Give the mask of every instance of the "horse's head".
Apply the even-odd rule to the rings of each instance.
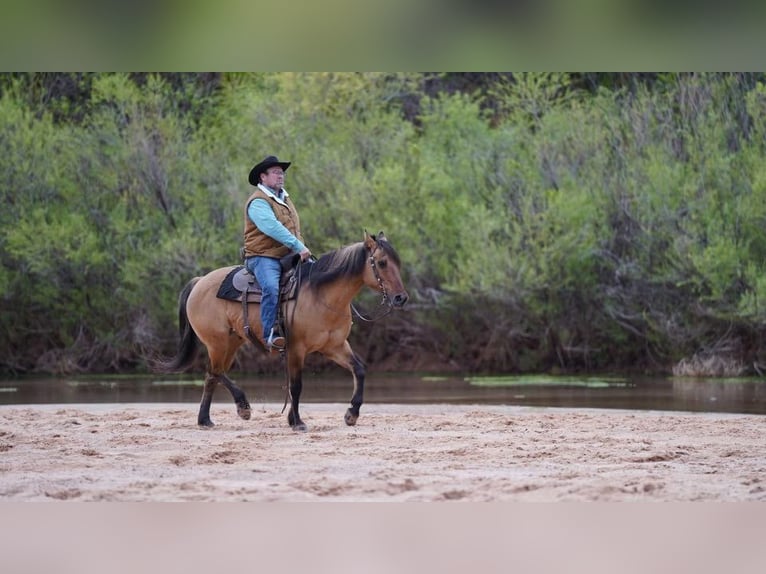
[[[386,238],[382,231],[375,238],[365,231],[364,243],[367,251],[369,264],[366,268],[364,274],[364,280],[365,284],[382,293],[394,307],[402,307],[409,298],[402,281],[400,271],[401,261],[396,251]]]

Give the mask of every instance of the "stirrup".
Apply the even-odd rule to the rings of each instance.
[[[286,341],[284,337],[275,331],[273,327],[265,344],[267,351],[275,350],[280,351],[284,350]]]

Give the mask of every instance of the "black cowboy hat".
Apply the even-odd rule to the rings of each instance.
[[[260,183],[259,175],[271,167],[278,165],[279,166],[286,171],[291,164],[291,162],[280,162],[276,156],[267,156],[265,159],[253,167],[249,175],[249,184],[256,186]]]

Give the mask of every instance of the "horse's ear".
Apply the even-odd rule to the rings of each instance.
[[[386,241],[387,240],[385,236],[383,231],[381,230],[378,235],[377,237],[377,241],[381,241],[382,240]]]
[[[375,247],[377,242],[375,238],[368,233],[366,229],[364,231],[364,243],[367,249],[372,251]]]

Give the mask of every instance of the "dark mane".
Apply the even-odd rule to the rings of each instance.
[[[340,278],[361,274],[366,261],[367,252],[363,243],[359,242],[324,254],[310,266],[307,278],[311,288],[315,290]]]
[[[307,280],[312,289],[316,290],[322,286],[341,278],[356,276],[362,273],[367,262],[368,253],[362,241],[324,254],[310,266],[307,276]],[[387,240],[378,240],[379,247],[394,261],[396,265],[400,267],[400,259],[398,254]]]

